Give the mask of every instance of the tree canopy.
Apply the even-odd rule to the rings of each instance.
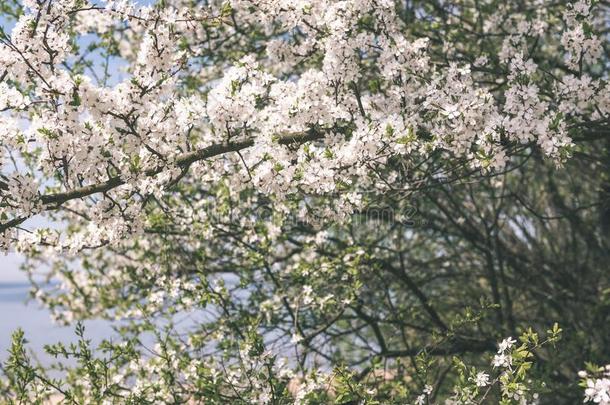
[[[32,284],[32,297],[50,309],[56,322],[76,325],[77,345],[51,342],[47,349],[59,362],[44,368],[28,355],[25,335],[18,330],[0,378],[0,398],[7,403],[132,404],[162,403],[243,404],[451,404],[610,403],[610,331],[610,85],[608,81],[609,2],[593,0],[452,0],[251,0],[209,1],[161,0],[147,4],[126,1],[50,0],[0,0],[0,250],[20,252]],[[98,318],[114,321],[118,337],[93,348],[80,321]]]

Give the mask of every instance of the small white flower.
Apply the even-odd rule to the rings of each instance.
[[[505,339],[499,344],[498,351],[498,353],[503,353],[512,347],[516,341],[516,340],[511,337],[509,337]]]
[[[610,405],[610,378],[600,378],[598,379],[586,379],[587,387],[585,390],[585,397],[584,402],[593,402],[602,405]]]
[[[484,387],[488,385],[490,383],[488,374],[484,372],[478,372],[475,378],[475,383],[477,387]]]
[[[498,354],[494,356],[492,363],[493,367],[507,367],[511,365],[512,364],[512,360],[511,356],[503,354]]]

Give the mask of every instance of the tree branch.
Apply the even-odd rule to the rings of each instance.
[[[85,186],[69,191],[43,195],[39,198],[45,206],[44,210],[51,210],[59,207],[66,202],[72,200],[89,196],[94,194],[107,192],[126,183],[126,179],[120,176],[116,176],[109,179],[104,182]],[[238,151],[249,148],[255,144],[254,139],[246,139],[239,141],[212,145],[201,149],[185,153],[178,156],[175,161],[176,166],[180,167],[187,170],[193,163],[228,153]],[[283,134],[278,137],[277,143],[286,146],[295,144],[299,145],[307,142],[323,138],[329,130],[323,130],[311,129],[303,133],[291,134]],[[0,224],[0,233],[25,221],[28,217],[19,217],[4,223]],[[159,166],[155,168],[149,169],[144,172],[146,176],[151,177],[158,174],[163,170],[164,166]]]

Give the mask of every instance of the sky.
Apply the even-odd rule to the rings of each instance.
[[[26,282],[27,278],[19,271],[18,267],[21,260],[20,256],[13,253],[9,253],[4,255],[0,253],[0,284],[8,282]]]
[[[29,283],[26,276],[18,269],[22,259],[16,254],[0,255],[0,362],[7,360],[11,339],[11,334],[18,328],[23,329],[31,351],[43,364],[51,363],[51,358],[45,354],[43,348],[45,344],[54,343],[59,341],[68,342],[75,340],[73,327],[61,327],[53,323],[50,317],[50,313],[36,302],[28,299]],[[99,320],[85,322],[85,336],[97,342],[104,338],[110,338],[114,334],[108,322]]]

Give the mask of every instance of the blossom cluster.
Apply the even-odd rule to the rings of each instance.
[[[581,384],[585,389],[585,397],[584,402],[591,402],[602,405],[606,405],[610,404],[610,365],[605,366],[591,372],[583,371],[578,372],[581,379]]]
[[[93,4],[65,0],[25,3],[25,11],[0,44],[0,67],[4,72],[0,104],[4,147],[27,158],[29,175],[40,179],[46,190],[24,193],[19,202],[11,203],[3,196],[4,231],[15,221],[21,223],[34,214],[61,206],[71,210],[104,211],[91,217],[91,225],[100,231],[79,236],[86,246],[117,239],[107,233],[114,228],[131,228],[118,234],[119,239],[141,228],[119,223],[138,220],[139,208],[153,196],[160,200],[166,189],[189,174],[207,189],[221,178],[233,189],[255,189],[279,203],[300,194],[327,195],[347,188],[355,197],[342,200],[338,210],[348,214],[359,209],[363,191],[374,189],[384,191],[406,186],[396,174],[380,175],[389,162],[399,159],[409,162],[441,150],[449,158],[466,160],[471,167],[502,171],[516,146],[537,144],[544,154],[560,163],[569,156],[573,143],[569,130],[583,121],[603,119],[609,112],[607,83],[582,71],[582,65],[596,65],[601,59],[601,42],[593,32],[600,22],[592,2],[582,0],[568,5],[558,17],[565,21],[565,30],[548,26],[549,11],[542,7],[526,18],[506,5],[491,15],[483,29],[486,35],[495,35],[501,28],[510,31],[497,55],[484,53],[472,61],[440,63],[429,38],[413,37],[393,2],[372,0],[293,2],[274,1],[262,3],[238,0],[225,4],[191,8],[177,1],[164,7],[140,6],[126,2]],[[538,35],[547,47],[567,57],[564,71],[551,72],[527,51],[530,37]],[[263,52],[245,50],[237,56],[222,60],[225,51],[249,42],[248,31],[257,29],[264,34]],[[451,60],[465,44],[447,43],[443,46]],[[83,44],[88,34],[104,39],[100,44]],[[540,81],[550,80],[551,88],[540,88]],[[107,57],[102,64],[95,52]]]

